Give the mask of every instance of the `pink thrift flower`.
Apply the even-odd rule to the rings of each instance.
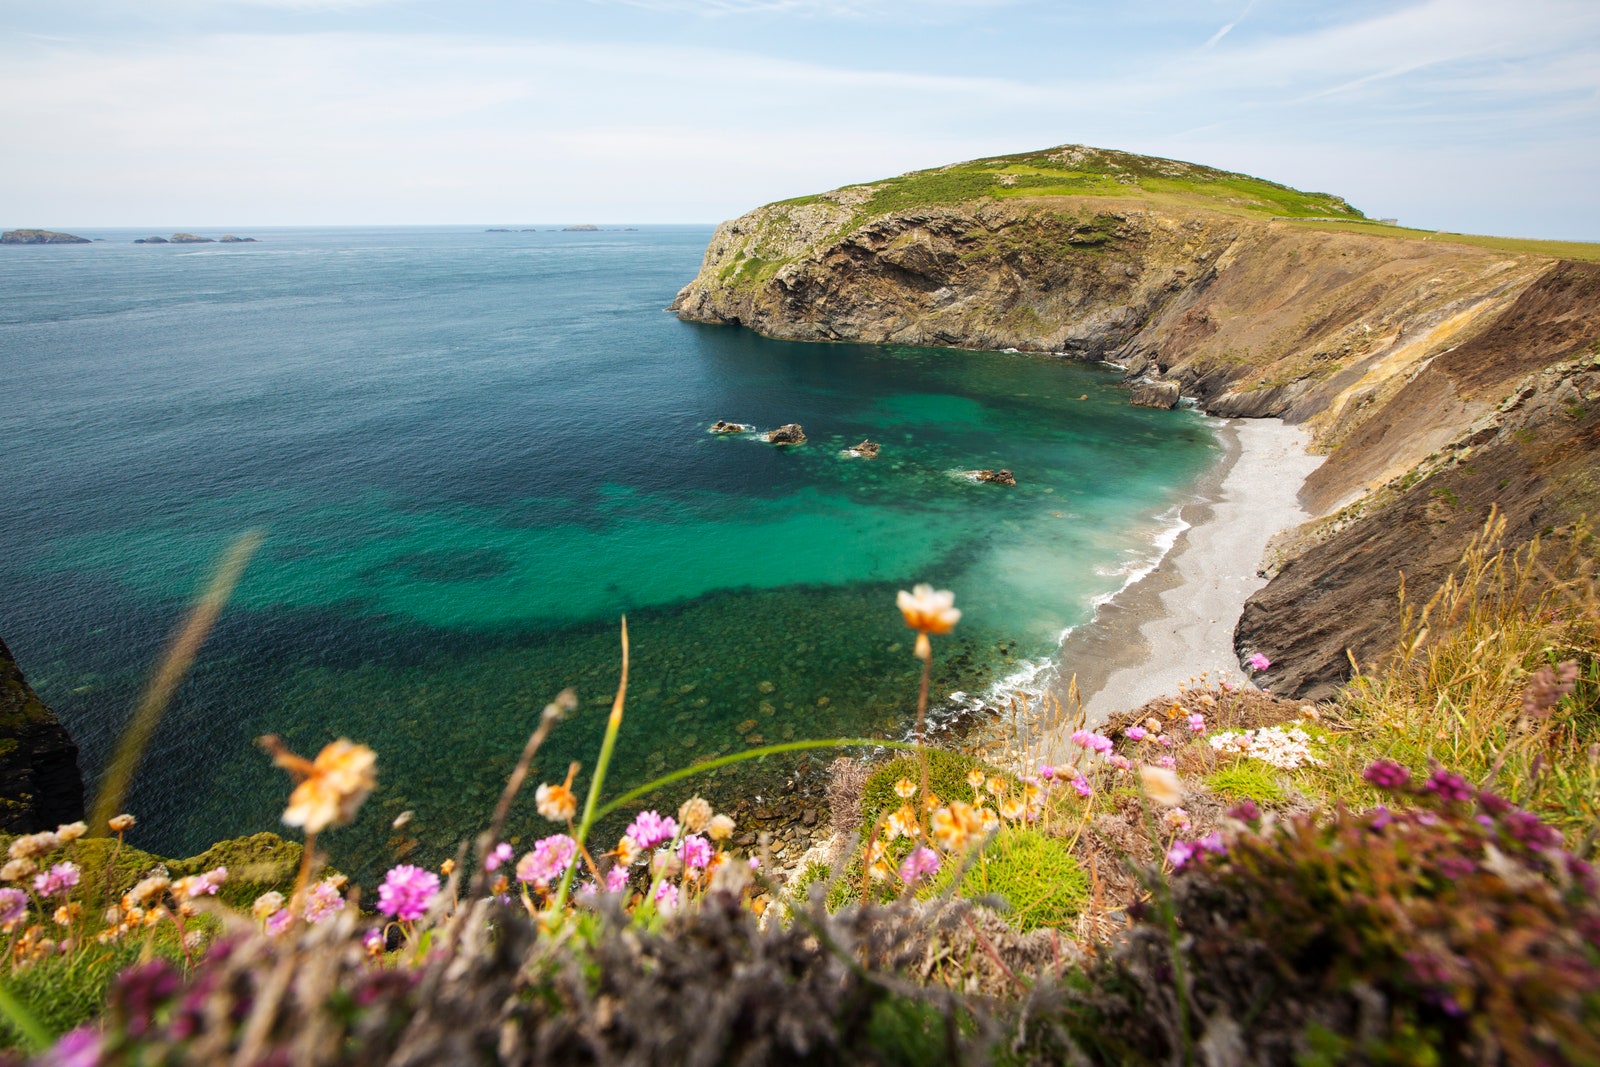
[[[313,924],[320,924],[344,909],[346,902],[333,882],[326,879],[315,884],[307,891],[304,909],[304,915],[307,921]]]
[[[1053,780],[1056,775],[1056,771],[1053,766],[1046,764],[1042,764],[1039,768],[1039,777],[1046,781]]]
[[[519,881],[544,887],[563,873],[572,863],[576,854],[576,842],[569,835],[558,833],[537,841],[532,851],[524,855],[516,867],[516,876]]]
[[[748,862],[749,868],[753,871],[759,869],[761,862],[758,856],[750,856]]]
[[[937,873],[940,867],[939,857],[933,850],[926,847],[918,847],[907,856],[900,866],[898,873],[902,882],[908,886],[921,879],[930,878]]]
[[[703,869],[708,866],[713,856],[712,846],[706,838],[696,834],[687,836],[680,845],[678,855],[686,867],[693,869]]]
[[[26,914],[28,902],[27,894],[19,889],[9,887],[0,889],[0,924],[10,924],[19,920]]]
[[[1196,846],[1189,842],[1178,841],[1174,843],[1168,851],[1166,857],[1174,870],[1181,870],[1193,857],[1197,850]]]
[[[641,811],[626,830],[625,835],[634,841],[640,849],[649,850],[675,837],[678,829],[675,819],[669,816],[662,816],[654,810]]]
[[[1170,769],[1175,768],[1176,764],[1175,757],[1168,755],[1164,755],[1159,757],[1154,761],[1157,766]]]
[[[290,925],[293,920],[293,914],[289,909],[285,908],[276,912],[266,920],[265,928],[267,935],[275,937],[281,935]]]
[[[1147,732],[1142,726],[1132,726],[1124,731],[1126,737],[1131,740],[1136,741],[1141,741],[1147,736]]]
[[[1107,762],[1114,767],[1120,770],[1127,770],[1131,768],[1132,764],[1130,760],[1118,753],[1111,753],[1106,758]]]
[[[375,954],[382,953],[386,948],[386,939],[382,929],[374,927],[368,930],[363,939],[363,943],[368,952]]]
[[[677,909],[679,902],[679,890],[675,883],[668,881],[662,881],[657,886],[652,897],[659,911],[665,914],[670,914]]]
[[[1249,667],[1254,671],[1259,672],[1267,670],[1271,666],[1271,662],[1266,656],[1259,652],[1255,652],[1247,661]]]
[[[1086,778],[1080,775],[1071,782],[1073,787],[1081,797],[1086,798],[1092,796],[1093,790]]]
[[[47,871],[37,876],[34,881],[34,889],[43,896],[50,897],[65,893],[78,884],[80,876],[79,868],[71,862],[63,862],[54,865]]]
[[[415,921],[425,915],[439,889],[440,879],[435,873],[410,865],[402,864],[391,869],[379,889],[378,911],[402,921]]]
[[[514,854],[511,844],[502,841],[485,857],[484,864],[485,870],[491,872],[495,871],[502,865],[512,860]]]
[[[1170,736],[1161,733],[1155,740],[1164,747],[1171,748],[1174,743]]]
[[[1206,728],[1205,717],[1199,713],[1191,713],[1188,717],[1188,724],[1191,731],[1197,733],[1203,732]]]
[[[605,883],[606,891],[610,893],[617,893],[622,891],[627,887],[629,873],[627,868],[619,864],[611,868],[605,875]]]
[[[194,898],[204,895],[215,896],[222,884],[226,881],[228,874],[226,867],[219,867],[193,877],[189,887],[189,897]]]

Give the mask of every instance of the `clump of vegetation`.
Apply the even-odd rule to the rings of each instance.
[[[1011,926],[1024,933],[1041,928],[1069,927],[1088,901],[1088,878],[1064,841],[1026,827],[1002,834],[978,853],[965,870],[959,889],[962,896],[973,901],[995,896],[1004,902],[1006,919]],[[950,876],[933,885],[933,891],[948,890]]]
[[[1223,798],[1232,801],[1250,800],[1260,805],[1272,807],[1286,803],[1288,796],[1272,768],[1258,761],[1240,759],[1213,772],[1204,779],[1206,787]]]

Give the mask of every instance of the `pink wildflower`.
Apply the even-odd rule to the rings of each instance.
[[[654,810],[641,811],[626,830],[625,835],[629,838],[641,849],[648,850],[671,839],[676,836],[678,829],[676,821],[670,816],[662,816]]]
[[[1170,769],[1175,768],[1176,764],[1175,758],[1170,755],[1164,755],[1159,757],[1154,761],[1157,766]]]
[[[221,885],[227,880],[228,872],[225,867],[219,867],[198,875],[191,879],[188,889],[189,898],[196,898],[202,895],[215,896]]]
[[[1171,737],[1165,734],[1160,734],[1155,740],[1164,747],[1171,748],[1174,743]]]
[[[911,852],[902,863],[898,873],[902,882],[908,886],[921,879],[928,878],[937,873],[940,867],[940,859],[934,851],[926,847],[918,847]]]
[[[485,871],[494,872],[502,865],[512,860],[514,854],[511,844],[502,841],[485,857],[484,862]]]
[[[438,875],[418,867],[403,864],[390,869],[379,889],[378,911],[402,921],[415,921],[425,915],[439,889],[440,883]]]
[[[1174,870],[1181,870],[1193,857],[1197,850],[1196,846],[1190,842],[1177,841],[1173,844],[1167,852],[1166,857]]]
[[[34,889],[43,896],[48,897],[64,894],[79,883],[80,873],[78,867],[70,861],[54,864],[48,871],[37,876],[34,881]]]
[[[708,866],[713,856],[713,850],[709,840],[696,834],[685,837],[678,850],[678,855],[686,867],[693,869],[702,869]]]
[[[516,866],[516,876],[519,881],[544,887],[559,876],[571,865],[576,854],[576,842],[569,835],[557,833],[536,842],[533,850],[523,856]]]
[[[662,881],[657,886],[652,897],[658,909],[664,914],[670,914],[677,909],[679,902],[679,892],[676,884],[669,881]]]
[[[1113,741],[1097,733],[1080,729],[1071,735],[1072,742],[1089,750],[1102,753],[1110,751],[1113,746]]]
[[[1248,660],[1247,663],[1251,670],[1258,672],[1265,671],[1271,667],[1271,662],[1266,656],[1259,652],[1255,652]]]
[[[620,865],[612,867],[605,875],[605,888],[608,893],[617,893],[622,891],[627,887],[629,873],[627,867]]]
[[[1079,775],[1073,779],[1072,784],[1073,787],[1081,797],[1086,798],[1090,797],[1094,791],[1085,777]]]
[[[293,913],[286,908],[276,912],[266,920],[265,928],[267,935],[275,937],[280,935],[289,927],[293,920]]]
[[[369,953],[377,955],[385,951],[386,947],[386,939],[382,929],[375,927],[368,930],[363,939],[364,946]]]
[[[315,884],[307,891],[304,909],[304,915],[307,921],[317,925],[343,910],[346,903],[334,881],[330,879],[325,879]]]
[[[1202,714],[1198,713],[1191,713],[1188,717],[1188,724],[1191,731],[1197,733],[1203,732],[1206,728],[1205,718]]]
[[[1056,775],[1056,771],[1053,766],[1046,764],[1042,764],[1039,768],[1039,777],[1046,781],[1053,780]]]
[[[749,869],[753,871],[759,869],[761,862],[758,856],[750,856],[748,862]]]
[[[1111,753],[1106,758],[1107,762],[1112,766],[1120,770],[1127,770],[1131,768],[1132,764],[1130,760],[1118,753]]]
[[[1146,730],[1140,726],[1131,726],[1123,732],[1127,738],[1134,741],[1142,741],[1147,735]]]
[[[0,890],[0,924],[8,925],[16,922],[26,914],[28,901],[27,895],[20,889],[8,887]]]

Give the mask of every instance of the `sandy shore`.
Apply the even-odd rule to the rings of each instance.
[[[1245,600],[1267,582],[1256,573],[1270,537],[1309,518],[1296,499],[1305,479],[1323,460],[1306,452],[1309,434],[1278,420],[1239,420],[1218,426],[1225,453],[1202,480],[1192,502],[1181,507],[1181,518],[1188,526],[1156,569],[1101,608],[1094,624],[1076,630],[1061,647],[1061,678],[1076,676],[1091,723],[1175,690],[1178,684],[1208,671],[1208,679],[1245,684],[1233,647],[1233,632]]]

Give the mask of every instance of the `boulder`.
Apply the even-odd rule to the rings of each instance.
[[[1171,410],[1177,406],[1180,396],[1180,388],[1177,382],[1144,380],[1133,385],[1131,400],[1132,405]]]
[[[978,482],[1008,486],[1013,486],[1017,485],[1015,477],[1009,469],[1001,469],[997,470],[981,470],[972,472]]]
[[[192,233],[174,233],[170,239],[171,243],[215,243],[214,239],[193,234]]]
[[[880,447],[878,443],[866,439],[846,451],[863,458],[878,458]]]
[[[748,431],[749,427],[743,424],[721,420],[717,420],[711,427],[711,432],[719,434],[724,434],[743,433]]]
[[[16,834],[32,833],[84,818],[84,786],[77,762],[77,747],[57,717],[31,690],[5,644],[0,640],[0,832]]]
[[[780,445],[797,445],[802,444],[807,440],[802,427],[798,424],[786,424],[767,433],[766,438],[769,443]]]
[[[66,233],[33,229],[19,229],[0,233],[0,244],[46,244],[91,243],[88,239]]]

